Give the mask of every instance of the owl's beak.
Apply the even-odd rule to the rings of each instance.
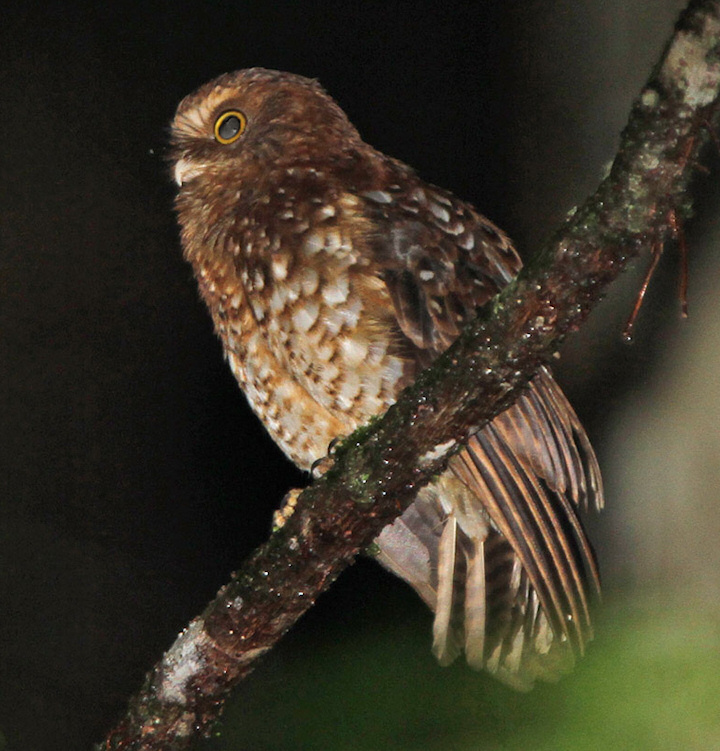
[[[186,182],[199,175],[204,170],[204,165],[198,163],[187,159],[179,159],[176,163],[174,169],[174,180],[180,188]]]

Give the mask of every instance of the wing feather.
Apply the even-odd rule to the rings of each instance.
[[[434,651],[443,664],[452,660],[463,645],[471,666],[484,667],[514,687],[528,689],[538,677],[551,681],[567,670],[592,637],[590,602],[599,589],[599,577],[593,552],[577,513],[578,506],[602,507],[602,484],[595,454],[575,414],[547,369],[542,369],[514,405],[469,439],[467,446],[450,461],[449,469],[398,520],[380,535],[381,562],[413,584],[427,602],[435,602]],[[389,200],[367,202],[367,212],[376,230],[372,244],[378,276],[384,280],[396,317],[398,350],[417,372],[453,342],[466,322],[520,270],[520,261],[507,237],[465,203],[404,173],[405,189],[396,191]],[[430,570],[430,577],[406,564],[413,558],[399,549],[399,540]]]

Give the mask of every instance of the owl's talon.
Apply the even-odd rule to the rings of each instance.
[[[327,455],[316,460],[312,465],[310,471],[312,479],[316,480],[326,473],[334,463],[334,455],[337,448],[346,436],[337,436],[328,443]]]
[[[293,514],[297,503],[297,499],[302,491],[299,487],[291,490],[284,496],[281,507],[273,513],[272,526],[273,533],[282,528]]]
[[[342,441],[344,440],[345,436],[338,436],[333,438],[328,445],[327,452],[328,456],[334,455],[335,451]]]
[[[319,479],[323,475],[331,468],[334,463],[334,459],[332,455],[328,455],[318,459],[312,464],[310,471],[312,479],[315,480]]]

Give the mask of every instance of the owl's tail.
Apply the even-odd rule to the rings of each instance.
[[[570,670],[592,636],[590,602],[599,592],[599,580],[595,558],[576,511],[580,505],[602,507],[602,487],[596,458],[575,413],[547,371],[541,371],[515,405],[474,436],[463,451],[454,457],[447,472],[422,491],[413,505],[377,538],[380,562],[413,586],[435,613],[432,648],[441,664],[448,664],[464,650],[470,666],[485,669],[517,689],[530,689],[536,679],[553,680]]]

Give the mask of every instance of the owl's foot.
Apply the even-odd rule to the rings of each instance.
[[[291,490],[284,496],[281,507],[273,513],[272,526],[273,533],[282,528],[295,511],[298,498],[303,489],[296,488]]]
[[[312,479],[317,480],[330,469],[334,463],[334,457],[335,451],[339,444],[343,441],[346,436],[338,436],[332,440],[328,446],[327,454],[326,456],[316,460],[312,465],[310,471]]]
[[[315,461],[310,470],[311,476],[313,480],[317,480],[329,470],[334,463],[334,459],[330,454]]]

